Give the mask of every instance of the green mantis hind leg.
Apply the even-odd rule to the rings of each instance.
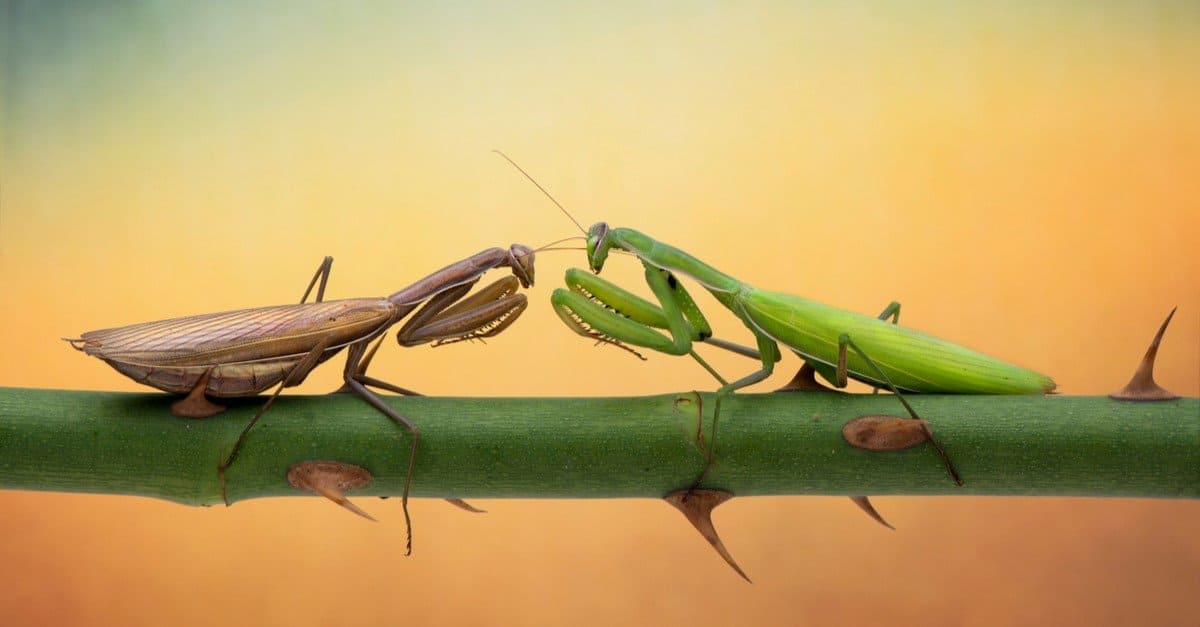
[[[881,378],[888,388],[897,398],[905,408],[913,419],[922,419],[895,386],[885,372],[852,340],[848,334],[842,333],[839,337],[835,384],[839,388],[845,387],[848,382],[847,362],[848,350],[852,348]],[[961,486],[963,482],[949,457],[930,429],[928,423],[924,423],[923,427],[931,443],[941,458],[944,466],[956,485]]]
[[[890,317],[892,325],[898,325],[901,304],[897,301],[892,301],[877,317],[881,320],[887,321]],[[878,394],[879,390],[879,386],[873,386],[872,394]]]
[[[896,301],[892,301],[877,317],[881,320],[888,320],[890,317],[892,325],[898,324],[901,306],[900,302]]]

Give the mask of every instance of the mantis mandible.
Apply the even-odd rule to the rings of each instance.
[[[759,289],[722,272],[686,252],[633,229],[612,227],[601,221],[585,231],[589,273],[575,268],[566,272],[567,289],[556,289],[550,297],[557,314],[572,330],[588,338],[621,346],[634,345],[669,354],[692,356],[719,381],[714,410],[714,424],[719,416],[721,399],[727,394],[767,379],[781,357],[780,343],[804,360],[807,371],[819,374],[836,388],[844,388],[850,379],[891,390],[914,419],[920,418],[900,392],[982,394],[1045,394],[1057,387],[1049,377],[898,324],[900,305],[893,301],[878,318],[863,315],[790,294]],[[702,312],[677,277],[691,277],[743,322],[756,340],[757,350],[716,339]],[[658,301],[656,305],[598,276],[613,249],[638,257],[644,268],[646,282]],[[722,377],[693,350],[693,342],[703,342],[759,359],[760,368],[731,382]],[[961,479],[940,444],[930,437],[952,479],[961,486]],[[516,163],[500,153],[570,218],[570,214]],[[706,455],[711,465],[711,447]]]
[[[385,298],[323,299],[333,257],[325,257],[298,304],[271,306],[191,316],[86,332],[68,341],[72,347],[98,358],[138,382],[185,397],[171,405],[173,415],[202,419],[225,410],[205,397],[248,397],[278,386],[245,427],[218,470],[226,504],[225,475],[251,429],[285,387],[298,386],[317,365],[347,348],[343,392],[354,392],[411,434],[411,447],[401,503],[408,531],[407,551],[411,553],[412,535],[407,503],[420,433],[416,425],[383,402],[368,386],[402,394],[417,393],[366,375],[367,366],[388,329],[421,307],[401,328],[396,337],[403,347],[431,342],[441,344],[494,336],[512,324],[527,306],[527,298],[517,288],[533,286],[535,250],[517,243],[508,248],[490,248],[441,269]],[[489,269],[507,266],[514,272],[468,297],[467,293]],[[316,285],[315,302],[306,302]],[[378,337],[379,341],[368,351],[369,344]]]

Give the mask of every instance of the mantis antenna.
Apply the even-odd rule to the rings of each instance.
[[[582,233],[586,234],[587,232],[577,220],[541,185],[529,174],[520,166],[503,152],[499,150],[492,150],[507,161],[530,181],[566,215],[579,229]]]

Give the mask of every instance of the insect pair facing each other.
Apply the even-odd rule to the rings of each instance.
[[[225,409],[205,397],[246,397],[278,386],[243,430],[218,470],[225,501],[225,474],[256,421],[268,410],[283,388],[299,385],[317,365],[347,348],[342,391],[355,393],[411,433],[411,447],[402,500],[411,553],[412,535],[407,503],[419,437],[419,428],[381,400],[371,387],[407,395],[416,393],[365,374],[378,343],[368,350],[370,344],[398,322],[413,314],[396,334],[401,346],[413,346],[431,342],[435,345],[494,336],[512,324],[527,307],[527,298],[517,290],[533,286],[535,250],[517,243],[508,248],[487,249],[441,269],[385,298],[360,298],[324,301],[324,294],[333,259],[326,256],[298,303],[198,315],[87,332],[68,341],[74,348],[101,359],[135,381],[186,397],[172,405],[172,414],[202,419]],[[468,296],[471,289],[489,269],[508,266],[513,273]],[[316,286],[315,302],[306,302]]]
[[[713,414],[714,430],[723,396],[768,378],[781,356],[779,343],[794,351],[806,364],[790,388],[815,387],[814,372],[841,389],[852,379],[892,391],[914,420],[920,417],[900,393],[1044,394],[1055,389],[1051,378],[935,337],[898,326],[899,303],[891,303],[877,319],[788,294],[759,289],[718,271],[690,254],[629,228],[611,228],[601,221],[585,232],[590,273],[575,269],[567,272],[568,289],[557,289],[550,298],[557,313],[578,334],[629,349],[627,344],[675,355],[691,355],[720,382]],[[384,299],[322,300],[331,260],[327,257],[298,304],[202,315],[91,332],[70,342],[77,348],[98,357],[139,382],[189,396],[172,407],[178,415],[205,416],[221,410],[204,396],[250,396],[279,385],[243,431],[219,470],[224,492],[224,475],[247,434],[284,387],[298,385],[316,365],[348,346],[344,389],[356,393],[413,434],[403,501],[411,551],[411,529],[406,505],[419,433],[412,423],[386,405],[368,386],[403,394],[412,392],[366,375],[370,342],[424,304],[397,334],[402,345],[445,342],[495,335],[512,323],[528,304],[516,285],[532,286],[534,250],[515,244],[511,249],[490,249],[451,265]],[[715,338],[701,310],[677,278],[692,277],[744,323],[757,342],[754,349]],[[612,249],[634,255],[640,260],[657,306],[598,276]],[[692,349],[695,342],[706,343],[759,360],[760,368],[730,383]],[[485,271],[509,265],[514,275],[462,300]],[[923,427],[953,479],[962,484],[951,461],[922,420]],[[694,485],[698,485],[714,459],[714,443],[698,442],[707,462]],[[866,497],[850,497],[881,523]],[[304,302],[319,279],[317,303]]]

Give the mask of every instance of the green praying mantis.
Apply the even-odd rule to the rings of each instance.
[[[898,324],[900,304],[894,301],[876,318],[790,294],[757,288],[722,272],[684,251],[631,228],[613,228],[601,221],[585,231],[563,206],[510,158],[499,153],[535,185],[585,233],[589,272],[577,268],[566,271],[567,289],[556,289],[550,297],[556,313],[572,330],[593,340],[613,344],[634,352],[627,344],[673,355],[690,355],[719,381],[713,416],[714,430],[722,397],[768,378],[781,358],[780,343],[801,358],[805,365],[790,388],[818,387],[811,375],[816,373],[837,388],[845,388],[850,378],[894,393],[914,420],[920,417],[901,393],[1004,394],[1045,394],[1057,387],[1050,377]],[[692,278],[741,321],[755,338],[756,350],[713,337],[712,328],[678,277]],[[646,283],[658,302],[654,304],[598,276],[613,250],[635,255],[644,267]],[[694,343],[707,343],[760,360],[759,369],[729,382],[694,352]],[[962,480],[926,423],[924,427],[952,479],[961,486]],[[864,497],[851,497],[870,515],[884,524]],[[698,485],[712,462],[713,449],[710,442],[705,469],[696,481]]]

